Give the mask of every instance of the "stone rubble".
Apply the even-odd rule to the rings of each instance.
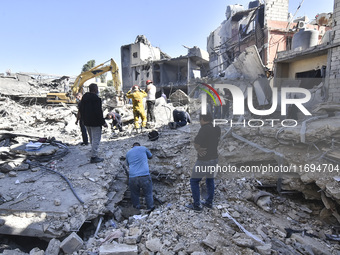
[[[103,130],[103,137],[100,149],[106,161],[95,166],[74,159],[80,158],[85,162],[90,147],[83,148],[78,144],[81,140],[79,127],[74,124],[76,107],[71,105],[54,106],[38,105],[24,106],[7,98],[0,101],[0,112],[3,120],[0,126],[1,136],[1,180],[11,181],[12,185],[20,185],[22,180],[15,184],[17,179],[24,173],[28,174],[24,182],[33,183],[38,177],[33,174],[41,174],[41,169],[33,169],[25,164],[25,157],[20,158],[12,149],[16,142],[23,143],[43,137],[51,137],[68,144],[70,149],[69,154],[57,160],[55,165],[59,171],[73,171],[67,174],[78,190],[86,187],[88,182],[95,183],[97,188],[89,191],[92,197],[87,205],[79,205],[74,197],[68,213],[44,225],[45,231],[63,233],[62,238],[51,238],[45,253],[50,255],[70,252],[81,255],[92,254],[339,254],[340,246],[338,241],[328,240],[325,236],[335,234],[339,229],[338,213],[340,184],[335,177],[340,175],[336,172],[328,175],[300,173],[293,176],[286,175],[240,174],[219,173],[216,179],[215,203],[213,209],[204,208],[203,212],[195,213],[184,206],[192,201],[189,181],[191,169],[196,157],[192,141],[199,128],[197,116],[198,111],[192,110],[193,123],[177,130],[171,130],[166,125],[171,119],[171,112],[174,106],[163,101],[158,102],[156,109],[160,138],[153,142],[148,140],[147,133],[111,137],[114,131],[109,129]],[[261,136],[261,129],[233,128],[233,132],[257,144],[283,155],[287,163],[299,164],[320,158],[325,150],[336,150],[338,144],[332,144],[333,138],[337,137],[339,131],[333,128],[331,132],[314,133],[310,136],[306,135],[315,145],[296,143],[299,136],[287,134],[293,131],[285,129],[277,141],[275,135]],[[149,163],[151,169],[157,208],[150,213],[143,212],[139,215],[131,209],[126,183],[126,176],[124,170],[124,156],[135,140],[150,149],[154,156]],[[220,145],[221,155],[219,165],[231,164],[237,166],[265,162],[279,162],[275,154],[262,151],[229,135],[225,135]],[[88,219],[94,220],[100,215],[106,214],[97,235],[90,228],[79,240],[79,245],[72,246],[72,251],[66,249],[60,242],[67,242],[67,237],[77,234],[73,227],[84,220],[76,217],[85,212],[91,215]],[[14,203],[37,196],[37,191],[31,191],[13,200],[13,195],[1,189],[0,204]],[[32,206],[38,208],[49,201],[56,207],[64,206],[66,202],[62,196],[53,197],[39,195],[39,199]],[[28,253],[4,248],[2,254],[44,254],[42,250],[35,248]],[[132,129],[132,123],[127,119],[124,125],[125,130]],[[57,189],[63,192],[68,190],[67,186],[58,184]],[[129,116],[131,109],[127,106],[120,110]],[[337,119],[330,118],[321,120],[333,122]],[[225,217],[227,212],[235,221]],[[222,129],[222,136],[227,133],[227,129]],[[202,196],[206,192],[202,185]],[[311,129],[317,128],[314,122]],[[12,138],[7,134],[16,134]],[[6,223],[0,220],[0,226]],[[283,178],[279,184],[278,177]],[[79,167],[74,169],[75,162]],[[4,244],[9,237],[4,238]]]

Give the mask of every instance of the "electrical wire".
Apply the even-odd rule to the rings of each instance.
[[[51,145],[57,145],[59,148],[57,152],[52,155],[36,156],[29,156],[27,161],[26,162],[30,165],[36,167],[38,166],[44,170],[46,170],[56,174],[62,177],[67,183],[75,196],[81,204],[84,204],[84,202],[78,195],[74,189],[71,183],[68,179],[68,178],[59,172],[54,170],[47,166],[50,164],[55,160],[59,159],[68,154],[69,150],[68,146],[59,142],[53,142],[52,141]],[[44,165],[43,165],[39,162],[48,162],[48,164]],[[38,161],[36,162],[33,161]]]

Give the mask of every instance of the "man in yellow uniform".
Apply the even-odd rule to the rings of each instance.
[[[132,99],[133,107],[134,120],[135,128],[138,129],[139,127],[139,117],[141,117],[142,121],[142,128],[146,127],[146,124],[147,120],[144,108],[143,102],[143,98],[147,96],[147,93],[139,88],[137,85],[135,85],[127,92],[126,97]]]

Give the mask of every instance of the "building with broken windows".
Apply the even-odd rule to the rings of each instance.
[[[207,48],[210,58],[210,72],[211,76],[224,76],[224,71],[247,47],[255,45],[258,49],[258,53],[265,67],[271,72],[274,67],[274,60],[279,52],[293,49],[304,48],[307,46],[314,46],[322,41],[323,37],[329,29],[324,23],[320,24],[308,23],[301,20],[307,20],[307,17],[300,18],[295,20],[288,11],[289,0],[282,0],[278,1],[265,1],[263,4],[258,1],[250,1],[247,10],[241,5],[228,5],[226,11],[226,18],[217,29],[216,29],[208,36]],[[298,33],[300,38],[293,39],[294,34]],[[303,29],[307,31],[304,33],[299,31]]]
[[[121,46],[121,65],[123,89],[126,93],[133,85],[145,86],[145,82],[151,79],[158,89],[159,92],[161,90],[170,91],[173,87],[185,89],[188,84],[197,78],[200,78],[207,75],[209,67],[209,57],[207,52],[197,47],[188,48],[188,55],[172,58],[158,48],[152,46],[150,42],[143,36],[137,36],[135,43],[127,45]]]
[[[313,96],[311,100],[304,106],[308,109],[312,109],[317,104],[323,102],[328,98],[329,82],[326,78],[331,69],[331,60],[330,49],[334,48],[332,26],[332,13],[317,14],[315,19],[309,22],[306,16],[297,18],[288,12],[288,0],[278,1],[250,1],[247,10],[241,5],[228,5],[226,11],[226,19],[209,35],[207,44],[210,60],[210,70],[209,75],[214,78],[221,79],[223,83],[228,83],[232,80],[243,80],[238,85],[243,91],[247,87],[253,87],[256,95],[256,107],[268,107],[271,103],[272,92],[270,88],[274,86],[279,88],[284,87],[300,87],[310,90]],[[288,97],[303,97],[303,95],[289,94]],[[294,114],[293,118],[298,118]]]

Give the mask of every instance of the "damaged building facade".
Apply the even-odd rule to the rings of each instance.
[[[188,48],[188,55],[172,58],[158,48],[152,46],[150,42],[143,36],[137,36],[135,43],[127,45],[121,46],[121,62],[123,90],[126,92],[130,89],[132,85],[145,86],[145,82],[148,80],[152,80],[155,86],[160,90],[167,91],[174,86],[185,90],[187,85],[194,79],[206,76],[209,68],[209,57],[207,52],[197,47]]]
[[[226,14],[226,18],[217,29],[216,29],[208,36],[207,48],[210,58],[210,62],[211,76],[215,77],[219,76],[223,76],[223,71],[248,47],[254,45],[257,47],[262,62],[269,72],[273,71],[274,67],[274,60],[277,56],[277,52],[298,49],[302,41],[310,47],[320,43],[323,37],[330,28],[323,25],[308,23],[304,21],[307,17],[300,18],[295,20],[288,11],[289,0],[282,0],[278,1],[266,1],[262,4],[259,0],[250,2],[247,10],[241,5],[233,5],[227,6]],[[305,28],[312,35],[308,39],[306,35],[300,36],[301,40],[293,40],[294,34]]]
[[[278,1],[250,1],[247,10],[241,5],[231,5],[226,8],[226,19],[209,35],[207,44],[210,60],[210,69],[209,76],[222,83],[234,83],[244,91],[249,87],[253,87],[257,98],[256,107],[270,107],[272,98],[272,88],[277,87],[279,92],[282,87],[297,87],[308,89],[312,95],[312,99],[304,105],[308,110],[313,111],[317,105],[326,101],[338,101],[340,95],[336,87],[337,82],[335,73],[337,69],[335,48],[337,48],[336,33],[337,16],[336,12],[337,0],[334,5],[334,14],[326,13],[318,14],[310,23],[307,16],[297,18],[288,12],[288,0]],[[298,116],[295,110],[287,109],[290,118],[296,119],[304,116]],[[303,94],[289,94],[287,98],[303,98]]]

